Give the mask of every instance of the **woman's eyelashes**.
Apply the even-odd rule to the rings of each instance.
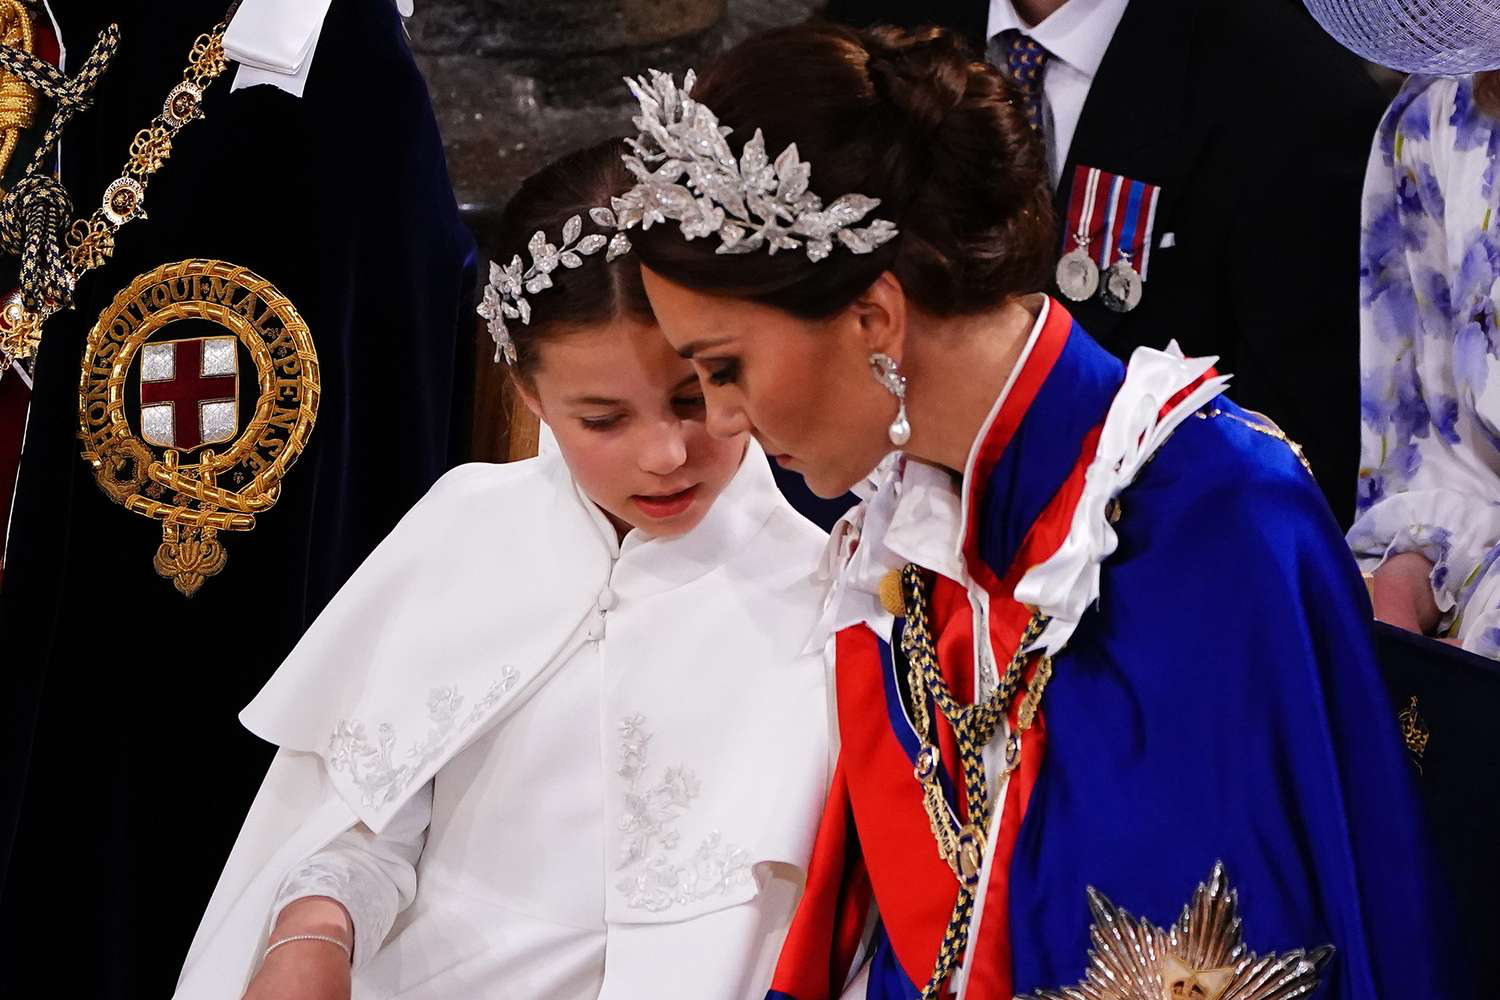
[[[707,372],[709,381],[716,386],[725,386],[735,382],[739,374],[739,362],[734,360],[704,363],[704,368]]]

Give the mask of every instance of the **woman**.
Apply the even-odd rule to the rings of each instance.
[[[821,495],[836,495],[877,470],[878,491],[835,532],[830,558],[843,569],[823,621],[835,650],[840,759],[804,896],[771,995],[811,1000],[834,996],[1010,998],[1016,992],[1062,989],[1084,978],[1095,923],[1089,997],[1302,997],[1326,983],[1325,997],[1467,996],[1441,946],[1443,916],[1395,723],[1369,650],[1369,606],[1340,534],[1296,450],[1275,427],[1226,400],[1210,361],[1142,348],[1125,368],[1074,325],[1061,304],[1037,293],[1056,258],[1043,154],[1007,84],[945,34],[809,26],[769,33],[734,48],[682,91],[660,74],[632,83],[642,106],[629,165],[638,184],[614,205],[634,234],[649,297],[668,340],[697,366],[707,390],[709,430],[727,438],[748,431]],[[1129,266],[1101,277],[1128,295]]]
[[[1374,146],[1366,185],[1361,319],[1363,441],[1357,519],[1347,538],[1371,578],[1375,610],[1380,619],[1419,633],[1435,634],[1476,653],[1500,659],[1500,336],[1495,323],[1500,293],[1500,245],[1492,222],[1500,203],[1494,166],[1500,145],[1500,77],[1493,73],[1466,77],[1411,77],[1387,114]]]
[[[177,995],[183,998],[420,998],[742,997],[763,991],[798,892],[828,774],[827,726],[820,661],[802,654],[817,611],[811,575],[825,538],[780,498],[762,453],[744,434],[715,440],[703,428],[703,399],[691,366],[670,349],[653,323],[634,260],[587,211],[626,184],[617,143],[574,154],[529,179],[506,212],[504,235],[531,258],[494,269],[482,309],[524,400],[556,435],[557,451],[512,466],[466,465],[447,475],[357,572],[242,717],[249,728],[281,747],[190,952]]]

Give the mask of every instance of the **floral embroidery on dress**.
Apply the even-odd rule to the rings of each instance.
[[[650,735],[643,716],[637,713],[620,721],[621,761],[617,773],[626,780],[625,810],[620,821],[622,838],[618,869],[626,874],[617,884],[631,908],[660,912],[727,893],[732,888],[747,884],[751,877],[750,858],[744,849],[725,843],[719,831],[710,832],[687,858],[679,856],[680,835],[675,826],[699,795],[702,787],[694,772],[682,766],[668,767],[654,783],[647,778]]]
[[[432,689],[427,704],[430,728],[426,736],[407,750],[403,761],[398,762],[396,754],[397,734],[389,722],[376,726],[374,742],[370,740],[365,722],[341,719],[330,738],[327,760],[334,771],[346,771],[366,806],[378,807],[393,801],[430,762],[439,757],[456,736],[473,727],[519,683],[519,672],[512,666],[505,666],[499,680],[493,682],[465,717],[462,712],[465,699],[454,685]]]

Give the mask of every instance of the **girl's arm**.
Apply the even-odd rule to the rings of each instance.
[[[404,805],[379,834],[359,823],[293,870],[283,882],[273,914],[265,958],[245,993],[245,1000],[349,1000],[352,970],[363,965],[377,952],[401,911],[413,901],[417,886],[416,865],[424,845],[431,817],[432,787],[430,782]]]

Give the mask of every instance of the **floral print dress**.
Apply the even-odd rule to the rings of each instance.
[[[1496,188],[1500,124],[1474,105],[1472,79],[1412,77],[1388,111],[1375,142],[1366,183],[1361,268],[1361,365],[1362,449],[1356,520],[1347,538],[1363,569],[1372,571],[1392,555],[1417,550],[1434,563],[1431,586],[1441,615],[1438,635],[1458,638],[1466,649],[1500,659],[1500,336],[1496,316],[1500,295],[1500,191]]]

